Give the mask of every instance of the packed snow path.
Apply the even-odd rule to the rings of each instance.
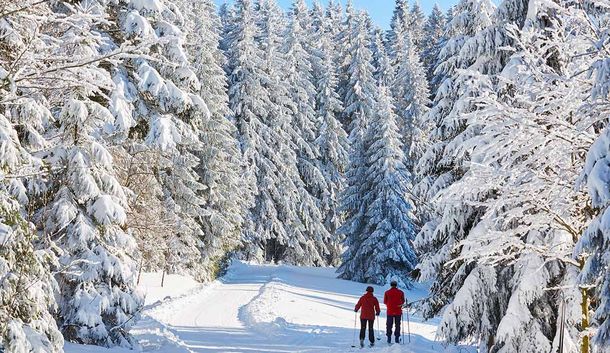
[[[346,352],[358,350],[351,348],[354,335],[354,304],[364,291],[365,285],[337,279],[334,269],[307,268],[301,267],[248,265],[241,263],[234,263],[225,278],[151,310],[149,315],[171,327],[176,335],[192,352]],[[378,333],[377,351],[432,353],[461,351],[455,347],[445,348],[433,339],[436,329],[435,322],[423,322],[419,316],[411,316],[411,344],[396,345],[388,349],[383,333]],[[425,292],[417,290],[407,292],[408,300],[415,300],[423,296]],[[375,287],[375,295],[382,299],[384,288]],[[384,311],[379,327],[384,330],[385,320]],[[462,347],[461,352],[468,352]]]

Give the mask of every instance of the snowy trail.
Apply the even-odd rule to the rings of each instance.
[[[195,290],[190,294],[175,300],[150,313],[152,317],[169,325],[177,337],[193,352],[350,352],[354,331],[354,318],[353,305],[366,287],[362,284],[337,279],[333,269],[307,268],[302,267],[249,265],[237,263],[232,266],[228,275],[209,286]],[[414,316],[411,323],[412,341],[410,345],[395,345],[389,349],[385,343],[383,333],[378,334],[381,339],[374,351],[434,353],[458,351],[456,347],[446,349],[433,340],[436,329],[435,322],[422,322],[421,318]],[[407,293],[409,300],[415,300],[425,295],[425,291],[415,290]],[[375,295],[382,297],[384,288],[375,287]],[[382,314],[380,329],[384,329],[385,319]]]

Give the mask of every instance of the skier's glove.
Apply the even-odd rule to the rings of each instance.
[[[376,312],[376,316],[380,316],[380,315],[379,311],[377,314]]]

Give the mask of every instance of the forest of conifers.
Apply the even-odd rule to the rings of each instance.
[[[381,30],[364,11],[333,0],[324,5],[295,0],[287,12],[273,0],[237,0],[217,8],[213,0],[4,0],[0,2],[0,353],[61,352],[65,341],[106,346],[134,346],[129,329],[136,322],[144,301],[136,283],[142,270],[187,274],[203,282],[217,278],[231,259],[309,266],[336,266],[340,278],[381,285],[396,279],[404,287],[417,280],[431,284],[430,296],[418,306],[427,318],[441,317],[438,338],[450,343],[469,342],[489,353],[610,352],[610,64],[610,0],[503,0],[497,5],[489,0],[461,0],[447,12],[436,7],[426,15],[417,3],[397,0],[390,28]]]

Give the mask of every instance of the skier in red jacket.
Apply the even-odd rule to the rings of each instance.
[[[373,295],[374,289],[369,285],[366,289],[366,293],[361,297],[355,307],[355,312],[361,309],[360,322],[361,320],[360,341],[360,346],[364,348],[365,330],[368,323],[369,335],[369,339],[371,347],[374,346],[375,341],[373,324],[376,316],[380,316],[380,307],[378,299]]]
[[[393,326],[395,326],[394,334],[396,343],[399,343],[400,339],[402,312],[402,308],[405,301],[405,296],[403,291],[397,288],[397,281],[391,281],[391,288],[384,293],[384,303],[387,309],[386,335],[388,344],[391,344],[391,339]]]

